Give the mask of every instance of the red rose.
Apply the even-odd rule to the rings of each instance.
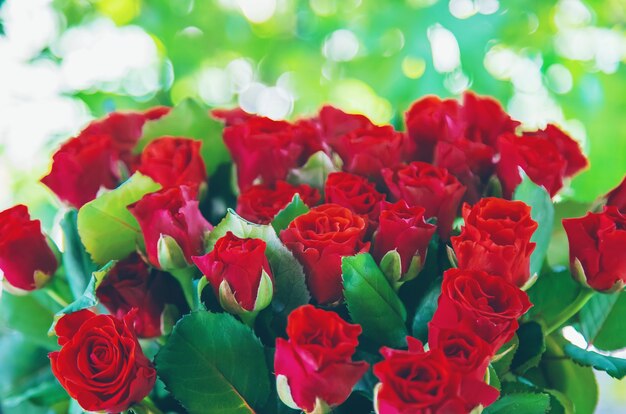
[[[87,411],[117,413],[127,410],[130,406],[141,401],[152,389],[156,380],[156,372],[142,350],[132,327],[133,316],[131,311],[122,320],[110,315],[97,315],[88,310],[83,310],[65,315],[56,323],[55,330],[61,350],[49,354],[53,373],[71,397],[78,401],[81,407]]]
[[[380,382],[375,389],[375,406],[377,414],[432,414],[436,413],[457,414],[467,414],[479,405],[488,406],[498,398],[498,390],[473,377],[463,376],[450,360],[449,361],[440,349],[431,349],[426,353],[418,340],[408,337],[409,350],[396,350],[384,347],[380,350],[385,360],[374,365],[374,373]]]
[[[303,265],[307,280],[307,284],[315,300],[321,304],[327,304],[335,302],[342,298],[341,257],[369,251],[369,243],[364,243],[363,239],[366,231],[366,221],[358,215],[353,214],[350,210],[335,204],[325,204],[312,208],[309,212],[294,219],[285,230],[280,232],[280,239],[299,261]]]
[[[379,262],[388,251],[396,250],[400,256],[403,275],[407,272],[414,257],[419,257],[420,263],[424,264],[429,243],[436,229],[434,225],[424,222],[424,216],[425,210],[420,206],[409,207],[403,199],[393,204],[383,201],[379,221],[379,226],[374,238],[373,255]]]
[[[519,169],[523,170],[533,182],[546,188],[550,195],[554,196],[562,187],[567,165],[566,161],[561,154],[555,143],[546,139],[529,135],[517,136],[513,134],[505,134],[499,137],[498,144],[500,155],[500,159],[497,165],[497,173],[502,185],[505,198],[511,198],[516,187],[522,180]]]
[[[233,294],[239,306],[246,311],[259,311],[259,300],[265,301],[266,297],[260,298],[258,296],[264,274],[270,279],[270,286],[273,286],[273,275],[268,261],[265,254],[267,244],[261,239],[248,238],[244,239],[235,236],[230,230],[226,235],[218,239],[212,251],[206,255],[193,257],[193,261],[202,272],[210,283],[217,298],[223,299],[221,293],[225,284]]]
[[[615,188],[606,195],[606,205],[610,206],[614,206],[623,213],[626,213],[626,175],[621,183]]]
[[[520,123],[512,119],[503,109],[499,102],[489,97],[479,96],[469,91],[464,93],[463,97],[462,116],[465,126],[464,136],[470,141],[483,143],[492,147],[496,146],[498,137],[506,132],[514,133],[516,128]]]
[[[438,336],[440,330],[447,329],[458,331],[472,331],[491,345],[494,352],[511,339],[518,327],[518,320],[531,306],[527,294],[501,277],[490,275],[483,271],[475,271],[455,269],[449,269],[444,274],[442,286],[442,292],[438,302],[438,307],[429,325],[429,335]]]
[[[364,115],[356,114],[349,114],[339,109],[326,105],[320,109],[317,121],[321,130],[321,134],[323,141],[332,146],[336,144],[338,139],[344,135],[358,129],[365,130],[374,129],[375,125]]]
[[[255,115],[249,113],[238,107],[230,109],[213,109],[210,113],[213,117],[218,119],[224,122],[225,126],[237,125],[244,123],[249,119],[254,117]]]
[[[366,179],[360,176],[348,173],[340,172],[336,172],[328,175],[324,190],[326,203],[333,203],[349,209],[353,212],[369,219],[371,225],[375,226],[380,212],[380,203],[385,200],[385,195],[378,192],[373,184]]]
[[[395,131],[392,126],[372,126],[356,129],[338,138],[333,148],[344,162],[343,169],[348,172],[370,178],[376,181],[380,181],[382,168],[394,168],[401,164],[406,151],[406,139],[403,133]]]
[[[530,257],[535,247],[535,242],[529,242],[538,225],[531,217],[531,208],[521,201],[509,201],[497,198],[483,198],[471,208],[467,203],[463,207],[464,225],[459,236],[451,238],[452,246],[457,256],[458,268],[469,270],[481,270],[491,274],[500,276],[519,287],[523,286],[528,280],[530,276]]]
[[[237,177],[240,190],[244,191],[259,179],[264,184],[272,185],[277,181],[286,179],[289,171],[302,165],[306,162],[310,155],[322,149],[317,130],[312,122],[303,121],[293,124],[283,121],[274,121],[270,119],[261,117],[252,117],[245,122],[227,127],[224,131],[224,141],[230,152],[237,169]]]
[[[179,284],[169,274],[155,270],[151,271],[138,254],[132,254],[130,257],[117,263],[111,270],[98,288],[96,293],[99,300],[109,311],[120,319],[133,310],[134,329],[139,337],[146,338],[162,336],[162,317],[166,304],[171,304],[182,310],[187,306]]]
[[[161,267],[165,264],[160,263],[159,245],[168,246],[165,236],[175,242],[184,257],[179,259],[186,261],[187,264],[191,263],[191,257],[204,253],[204,236],[212,227],[200,213],[196,196],[196,190],[186,186],[179,186],[165,189],[145,195],[142,199],[127,207],[139,223],[142,231],[149,260],[154,266]],[[182,267],[185,263],[177,263]]]
[[[437,331],[437,335],[430,335],[428,339],[428,344],[431,349],[437,349],[441,350],[454,370],[459,372],[466,376],[474,378],[479,381],[483,380],[488,366],[493,355],[493,350],[490,344],[485,341],[473,332],[469,331],[461,331],[446,329]]]
[[[626,244],[626,215],[622,214],[615,206],[607,206],[602,213],[588,213],[585,217],[564,219],[563,224],[569,241],[570,259],[573,274],[580,280],[585,280],[588,285],[594,289],[601,291],[617,290],[622,288],[626,283],[626,255],[624,251]],[[576,261],[580,262],[584,274],[578,274],[579,269],[576,265]]]
[[[138,169],[141,173],[148,176],[160,184],[164,187],[171,187],[181,185],[188,185],[196,188],[206,181],[207,177],[205,165],[200,153],[202,142],[197,140],[182,138],[164,137],[155,140],[149,143],[142,152]]]
[[[448,238],[462,198],[466,188],[452,175],[445,169],[436,167],[425,162],[413,162],[394,171],[389,169],[383,170],[383,176],[386,184],[395,200],[404,199],[410,206],[420,206],[424,208],[426,217],[437,217],[437,225],[440,236],[444,239]]]
[[[284,181],[277,181],[274,186],[262,184],[251,186],[240,194],[237,201],[237,213],[242,217],[252,222],[260,224],[269,224],[273,220],[277,213],[286,207],[292,200],[295,194],[299,194],[301,199],[307,206],[311,207],[317,204],[320,200],[320,195],[317,189],[315,189],[305,184],[294,186]]]
[[[274,365],[279,395],[284,403],[295,409],[299,408],[310,414],[315,408],[317,400],[330,407],[340,405],[348,398],[354,386],[365,373],[369,366],[365,361],[353,362],[352,358],[355,352],[361,330],[360,326],[347,323],[334,312],[317,309],[310,305],[305,305],[291,312],[288,317],[287,332],[289,340],[277,338]]]
[[[556,126],[549,123],[545,129],[532,132],[527,132],[523,135],[542,138],[552,142],[555,144],[559,152],[564,158],[566,165],[564,175],[566,177],[571,177],[587,167],[589,163],[582,151],[577,141],[572,138]]]
[[[41,230],[40,220],[31,220],[27,207],[23,205],[18,205],[0,212],[0,269],[3,273],[5,281],[14,288],[27,291],[33,290],[45,283],[56,271],[58,264],[55,255],[48,244],[46,237]]]

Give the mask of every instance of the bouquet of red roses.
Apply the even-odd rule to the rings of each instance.
[[[238,109],[208,111],[192,101],[139,113],[114,113],[92,123],[54,153],[50,172],[41,180],[61,201],[56,245],[22,204],[0,213],[0,268],[3,272],[2,323],[20,334],[13,356],[48,354],[36,377],[6,375],[14,384],[1,394],[6,407],[27,401],[60,412],[96,412],[287,413],[297,409],[309,413],[445,414],[480,413],[592,413],[598,398],[592,366],[620,379],[626,374],[626,362],[604,352],[626,347],[626,335],[620,313],[626,303],[622,292],[626,277],[626,183],[591,205],[577,205],[576,218],[559,219],[570,215],[554,201],[565,182],[589,164],[576,141],[555,125],[529,132],[507,115],[496,101],[467,92],[461,101],[428,97],[415,102],[405,115],[405,132],[326,105],[315,117],[288,122],[259,117]],[[578,348],[563,338],[561,327],[574,326],[596,350]],[[561,266],[546,259],[569,246],[569,265]]]

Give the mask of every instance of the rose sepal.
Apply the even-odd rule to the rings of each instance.
[[[278,396],[283,403],[290,408],[296,410],[301,410],[307,414],[327,414],[332,411],[331,407],[324,401],[318,397],[316,399],[315,405],[312,411],[302,410],[293,399],[287,377],[283,375],[279,374],[276,377],[276,387]]]
[[[219,287],[219,302],[223,309],[232,314],[240,317],[243,322],[252,327],[259,312],[267,307],[271,303],[273,296],[273,283],[270,277],[265,270],[262,270],[261,277],[253,310],[244,309],[236,298],[229,283],[223,279]]]
[[[422,261],[420,255],[418,254],[412,257],[408,270],[404,273],[402,273],[402,258],[395,248],[387,252],[381,260],[380,267],[383,273],[396,291],[406,282],[415,279],[422,269],[423,267]]]
[[[161,269],[167,271],[174,271],[179,269],[183,269],[189,266],[182,249],[174,238],[165,234],[161,234],[158,241],[157,246],[159,264]]]

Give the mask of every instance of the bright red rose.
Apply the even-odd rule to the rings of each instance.
[[[527,294],[501,277],[490,275],[483,271],[475,271],[455,269],[449,269],[444,274],[442,290],[437,309],[429,325],[429,335],[438,336],[441,330],[448,329],[459,331],[472,331],[492,346],[493,353],[512,338],[518,327],[518,320],[531,306]]]
[[[0,269],[4,275],[4,280],[14,288],[27,291],[33,290],[45,283],[55,272],[58,265],[57,260],[47,241],[46,237],[41,230],[40,220],[31,220],[27,207],[23,205],[18,205],[0,212]]]
[[[224,141],[230,152],[237,169],[237,177],[240,190],[244,191],[260,179],[261,183],[271,185],[277,181],[286,179],[289,171],[304,164],[312,154],[322,149],[317,130],[314,124],[308,121],[302,121],[294,124],[284,121],[274,121],[268,118],[254,116],[242,123],[227,127],[224,131]]]
[[[96,293],[99,300],[109,311],[120,319],[133,310],[134,329],[139,337],[146,338],[162,336],[162,316],[167,304],[173,305],[182,311],[186,309],[186,303],[178,282],[167,273],[149,269],[148,265],[144,262],[138,254],[133,254],[128,258],[118,262],[111,270],[97,289]]]
[[[317,204],[320,200],[320,195],[317,189],[315,189],[305,184],[295,186],[283,181],[277,181],[274,186],[262,184],[251,186],[240,194],[237,201],[237,213],[246,220],[259,224],[269,224],[273,220],[277,213],[286,207],[292,200],[295,194],[299,194],[300,198],[307,206],[311,207]]]
[[[385,359],[374,366],[374,374],[381,381],[374,390],[376,414],[432,414],[436,413],[455,414],[466,414],[479,405],[488,406],[498,398],[498,391],[482,381],[469,376],[463,376],[452,362],[438,349],[431,349],[426,353],[418,340],[408,337],[409,350],[396,350],[384,347],[380,351]]]
[[[365,373],[369,366],[365,361],[353,362],[352,358],[356,350],[361,327],[346,322],[333,312],[317,309],[310,305],[305,305],[291,312],[288,318],[287,330],[288,340],[277,338],[274,365],[279,395],[285,403],[295,409],[299,408],[308,413],[314,411],[317,398],[330,407],[340,405],[348,398],[354,386]]]
[[[523,286],[528,280],[530,276],[530,257],[535,247],[535,242],[529,242],[538,225],[531,217],[531,208],[521,201],[509,201],[497,198],[483,198],[471,208],[467,203],[463,207],[463,213],[464,223],[459,236],[451,238],[452,246],[457,256],[458,268],[469,270],[481,270],[491,274],[500,276],[519,287]]]
[[[514,133],[516,128],[520,123],[512,119],[503,109],[499,102],[494,99],[489,97],[480,96],[468,91],[463,94],[462,118],[465,124],[465,137],[470,141],[485,144],[492,147],[496,146],[498,137],[505,132]]]
[[[430,335],[428,341],[430,349],[437,349],[441,350],[448,360],[453,369],[469,377],[474,378],[482,382],[488,366],[493,355],[493,350],[490,344],[485,341],[473,332],[469,331],[461,331],[446,329],[437,331],[437,335]]]
[[[328,304],[341,300],[343,296],[341,273],[341,257],[369,251],[369,244],[363,241],[366,231],[366,222],[361,216],[354,214],[348,209],[335,204],[324,204],[313,208],[309,212],[294,219],[286,230],[280,232],[280,239],[299,261],[303,265],[309,289],[314,299],[320,304]]]
[[[353,130],[339,138],[333,148],[344,162],[343,169],[348,172],[364,176],[376,181],[381,181],[381,169],[386,168],[394,168],[401,164],[407,149],[406,138],[403,133],[395,131],[392,126],[375,126]]]
[[[626,244],[626,215],[622,214],[615,206],[607,206],[602,213],[588,213],[585,217],[564,219],[563,224],[569,241],[570,261],[573,274],[580,280],[585,280],[588,285],[594,289],[601,291],[620,290],[626,283],[626,255],[624,251]],[[580,269],[576,265],[576,261],[580,262],[584,274],[578,274]]]
[[[418,256],[422,265],[424,264],[429,243],[437,227],[424,221],[425,210],[420,206],[409,207],[403,199],[394,204],[386,202],[382,202],[382,210],[379,217],[379,226],[374,238],[373,255],[379,262],[388,251],[396,250],[400,256],[403,274],[407,272],[414,257]]]
[[[466,188],[452,175],[445,169],[436,167],[430,164],[422,162],[413,162],[396,170],[387,169],[383,170],[383,176],[386,184],[395,200],[404,199],[410,206],[420,206],[424,208],[426,217],[437,217],[437,225],[440,236],[444,239],[448,238],[462,198]]]
[[[321,130],[321,134],[323,141],[332,146],[336,144],[339,138],[357,129],[364,130],[374,129],[376,127],[366,116],[358,114],[350,114],[329,105],[325,105],[320,109],[317,121]]]
[[[615,188],[606,195],[606,205],[610,206],[614,206],[623,213],[626,214],[626,175],[621,183]]]
[[[122,319],[109,315],[97,315],[88,310],[83,310],[65,315],[56,323],[55,330],[61,350],[49,354],[53,373],[71,397],[75,399],[84,410],[91,412],[102,412],[117,413],[125,411],[132,405],[141,401],[152,389],[156,380],[156,372],[151,363],[143,353],[132,326],[133,318],[132,311]]]
[[[519,169],[523,170],[533,182],[546,188],[550,195],[554,196],[562,187],[566,169],[567,163],[554,142],[543,138],[529,135],[517,136],[513,134],[504,134],[499,137],[498,144],[500,155],[500,159],[497,165],[497,173],[502,185],[503,193],[506,198],[511,198],[515,189],[522,179]]]
[[[588,161],[577,142],[563,131],[553,124],[548,124],[545,129],[532,132],[526,132],[524,136],[532,136],[542,138],[547,140],[553,142],[564,159],[566,164],[564,175],[565,177],[569,177],[573,176],[582,170],[588,167]]]
[[[202,142],[192,139],[169,137],[163,137],[150,142],[144,149],[141,155],[138,171],[156,181],[164,187],[171,187],[181,185],[187,185],[193,187],[198,187],[207,180],[206,168],[200,153]]]
[[[376,226],[380,212],[380,208],[381,202],[385,200],[385,195],[380,193],[376,190],[375,185],[364,178],[360,176],[343,172],[336,172],[328,175],[324,190],[325,199],[326,203],[333,203],[349,209],[355,213],[368,218],[369,222],[372,227]]]
[[[201,214],[196,197],[196,190],[186,186],[179,186],[165,189],[145,195],[142,199],[128,207],[129,210],[138,221],[142,231],[149,260],[154,266],[160,267],[164,266],[160,262],[159,246],[171,248],[165,238],[167,237],[175,243],[184,257],[179,259],[191,264],[191,257],[204,253],[204,236],[212,227]],[[185,263],[178,263],[181,267]]]
[[[268,261],[265,254],[266,244],[262,239],[247,238],[243,239],[236,236],[229,230],[226,235],[218,239],[212,251],[206,255],[193,257],[193,261],[203,273],[212,286],[216,297],[220,299],[220,291],[224,289],[222,283],[228,285],[238,304],[246,311],[261,310],[257,308],[259,287],[264,273],[268,276],[273,286],[273,275]]]
[[[218,119],[224,122],[225,126],[229,126],[234,125],[241,124],[245,122],[249,119],[255,116],[255,115],[249,113],[238,107],[230,109],[213,109],[210,113],[213,117]]]

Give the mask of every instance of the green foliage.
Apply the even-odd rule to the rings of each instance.
[[[528,313],[528,317],[538,321],[542,321],[546,327],[555,322],[561,311],[576,299],[580,291],[580,287],[573,279],[568,268],[561,267],[543,271],[535,283],[527,292],[533,305]]]
[[[0,302],[0,334],[4,330],[12,330],[21,333],[23,339],[42,347],[49,349],[56,349],[56,339],[48,336],[47,333],[53,321],[54,311],[49,308],[40,299],[42,292],[37,292],[22,296],[13,295],[5,291],[2,295]]]
[[[595,294],[582,309],[579,315],[579,329],[586,339],[588,343],[593,345],[600,349],[608,351],[617,350],[626,347],[626,320],[623,315],[626,315],[626,296],[623,291],[611,294]]]
[[[60,319],[63,315],[79,311],[80,310],[87,309],[96,306],[99,302],[96,293],[97,289],[104,280],[110,271],[116,263],[116,261],[112,261],[100,269],[92,273],[90,280],[83,294],[70,304],[55,315],[55,320]]]
[[[606,372],[614,378],[621,379],[626,375],[626,360],[620,358],[603,355],[596,352],[584,350],[572,344],[567,344],[564,348],[565,353],[577,363],[582,365],[594,367],[596,369]]]
[[[60,225],[63,231],[64,251],[62,257],[62,261],[65,271],[65,275],[74,298],[80,297],[83,293],[89,280],[89,275],[97,268],[91,260],[83,245],[78,233],[77,222],[77,211],[73,209],[67,212],[61,221]]]
[[[280,234],[280,231],[288,227],[289,223],[294,219],[299,216],[308,212],[309,210],[308,206],[301,200],[299,194],[295,194],[291,202],[280,211],[276,215],[273,220],[271,224],[275,230],[277,234]]]
[[[428,337],[428,324],[432,318],[437,308],[439,297],[441,293],[441,282],[432,285],[426,294],[419,303],[413,319],[412,328],[412,332],[413,336],[421,340],[422,342],[426,342]]]
[[[503,377],[506,374],[510,372],[512,363],[516,353],[519,346],[519,339],[517,335],[514,335],[514,337],[502,346],[498,351],[494,357],[491,364],[499,377]]]
[[[549,402],[550,402],[548,394],[542,393],[518,393],[504,396],[491,405],[485,408],[483,413],[488,414],[508,414],[513,412],[517,414],[539,414],[548,412],[550,407]]]
[[[345,298],[350,315],[355,323],[361,324],[363,331],[363,335],[375,343],[396,347],[401,347],[406,345],[407,330],[405,324],[407,315],[404,306],[397,295],[376,264],[373,258],[367,253],[361,253],[354,256],[342,258],[342,267]]]
[[[546,349],[544,334],[543,330],[540,324],[531,321],[520,326],[516,334],[519,340],[519,344],[513,358],[511,365],[513,372],[519,374],[523,374],[529,369],[538,365],[542,356]]]

